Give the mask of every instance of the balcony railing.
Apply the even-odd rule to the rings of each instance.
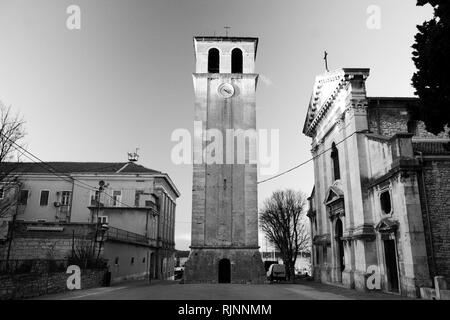
[[[144,244],[149,244],[150,239],[149,239],[144,235],[139,234],[120,229],[112,227],[109,227],[107,231],[106,230],[105,238],[107,239],[126,242],[130,242]]]

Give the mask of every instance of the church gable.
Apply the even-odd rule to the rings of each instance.
[[[345,74],[342,69],[337,71],[318,76],[316,78],[308,109],[303,132],[308,135],[314,125],[318,122],[328,109],[339,92],[342,86],[345,82]]]
[[[333,105],[338,96],[341,91],[350,81],[356,77],[361,77],[365,80],[369,74],[370,69],[350,69],[347,68],[343,69],[339,69],[333,72],[328,72],[322,75],[316,77],[316,78],[303,129],[303,133],[312,138],[318,125],[328,112]]]

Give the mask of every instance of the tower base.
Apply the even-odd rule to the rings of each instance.
[[[185,265],[184,279],[184,283],[230,283],[253,284],[262,284],[265,280],[265,271],[260,252],[257,248],[198,248],[193,248]]]

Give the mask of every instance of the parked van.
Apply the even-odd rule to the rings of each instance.
[[[285,265],[279,264],[271,264],[267,273],[267,279],[272,282],[272,281],[277,280],[281,280],[285,281],[286,279],[286,272]]]

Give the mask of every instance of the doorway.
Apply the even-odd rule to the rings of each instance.
[[[399,291],[398,271],[397,264],[397,258],[395,244],[395,240],[384,240],[385,261],[386,265],[387,274],[388,282],[388,289],[390,292],[394,292],[398,293]]]
[[[219,277],[218,282],[221,283],[231,283],[231,264],[229,259],[221,259],[219,262]]]
[[[342,239],[341,239],[343,235],[343,227],[341,219],[337,219],[336,224],[336,236],[335,238],[337,242],[338,258],[338,265],[340,269],[339,272],[341,273],[343,272],[345,268],[344,247]]]

